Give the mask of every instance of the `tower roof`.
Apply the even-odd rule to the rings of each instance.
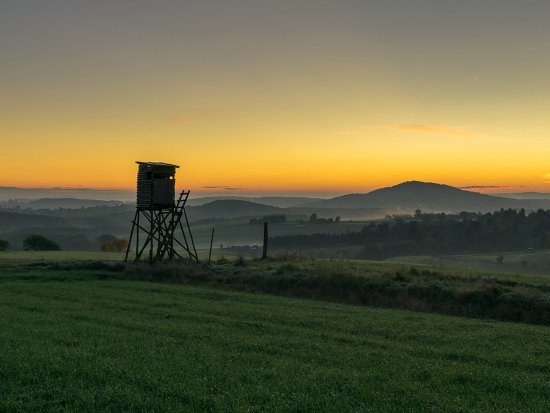
[[[179,166],[177,165],[160,162],[144,162],[136,161],[137,164],[141,165],[154,166],[158,166],[167,167],[165,166],[179,168]]]

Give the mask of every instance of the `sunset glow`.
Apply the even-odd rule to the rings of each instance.
[[[338,193],[363,192],[411,180],[442,183],[484,193],[533,191],[550,192],[550,118],[547,113],[550,90],[550,27],[547,23],[550,3],[531,1],[499,7],[499,1],[471,2],[306,2],[202,1],[64,2],[1,2],[0,11],[2,66],[0,70],[0,134],[2,141],[1,186],[134,189],[138,161],[160,161],[180,165],[177,175],[179,187],[207,193]]]

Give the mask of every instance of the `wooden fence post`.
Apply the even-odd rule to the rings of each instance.
[[[263,252],[262,259],[266,259],[267,257],[268,239],[268,223],[266,222],[264,222],[264,231],[263,248]]]

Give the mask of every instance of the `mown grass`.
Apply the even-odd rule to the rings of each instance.
[[[547,412],[550,407],[550,331],[547,327],[488,321],[242,293],[192,286],[120,280],[109,278],[119,272],[102,269],[58,269],[30,265],[1,269],[0,279],[0,412],[38,411],[96,411],[275,412],[426,412],[430,411],[459,412]],[[301,263],[268,263],[276,271],[283,266],[292,272],[301,267]],[[319,268],[330,274],[335,270],[329,262]],[[244,268],[227,265],[237,271]]]

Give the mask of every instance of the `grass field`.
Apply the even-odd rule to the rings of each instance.
[[[0,412],[65,411],[314,412],[406,412],[411,411],[541,412],[550,411],[550,327],[482,320],[245,293],[197,286],[122,280],[118,274],[80,261],[68,261],[68,253],[57,252],[61,265],[25,257],[27,261],[0,260]],[[290,270],[305,272],[308,268],[320,276],[342,276],[346,271],[357,276],[383,280],[398,276],[400,284],[413,273],[402,264],[319,261],[258,263],[267,275],[277,275],[288,283]],[[536,275],[500,274],[454,269],[449,284],[474,279],[483,283],[496,276],[502,282],[520,282],[526,285],[550,285],[548,278]],[[258,261],[241,266],[228,263],[213,268],[217,279],[243,276],[246,280]],[[415,271],[421,274],[424,267],[418,266]]]
[[[497,263],[497,257],[502,254],[497,253],[487,254],[447,255],[443,255],[435,257],[431,256],[411,256],[394,258],[386,261],[389,262],[401,262],[409,264],[417,264],[434,265],[444,267],[466,268],[493,271],[526,274],[545,274],[550,276],[550,251],[546,250],[533,252],[510,252],[502,253],[503,259],[503,263]]]
[[[545,412],[550,410],[550,329],[546,327],[487,321],[241,293],[198,287],[111,279],[110,274],[100,270],[55,270],[35,265],[1,267],[0,280],[0,412],[37,411],[79,411],[294,412],[414,412],[421,411],[462,412]]]

